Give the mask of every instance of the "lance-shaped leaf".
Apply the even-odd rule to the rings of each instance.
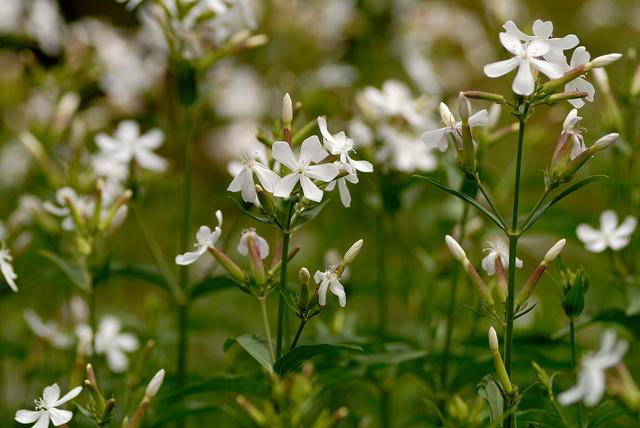
[[[285,354],[275,362],[274,367],[275,372],[280,375],[283,376],[294,370],[305,361],[318,355],[345,350],[358,351],[362,351],[361,346],[350,344],[318,344],[316,345],[303,345],[295,348]]]

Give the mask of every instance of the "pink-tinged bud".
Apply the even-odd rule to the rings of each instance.
[[[589,63],[591,68],[599,68],[604,67],[613,63],[617,61],[622,58],[622,54],[618,53],[612,53],[600,56],[599,56],[594,59]]]
[[[287,92],[284,96],[282,106],[282,120],[285,128],[290,128],[292,123],[293,117],[293,112],[292,101],[290,96]]]
[[[500,296],[502,302],[505,302],[508,292],[508,281],[506,272],[504,266],[502,262],[501,257],[495,257],[495,273],[499,292]]]
[[[246,273],[229,258],[225,253],[218,249],[214,247],[208,247],[208,250],[226,271],[234,278],[239,281],[243,282],[247,282],[247,277]]]
[[[567,83],[579,77],[589,70],[588,64],[583,64],[570,69],[564,73],[561,77],[551,80],[547,82],[542,86],[541,93],[545,94],[549,94],[553,93],[557,90],[564,87]]]
[[[441,118],[443,122],[446,126],[454,126],[455,122],[455,118],[452,114],[448,107],[445,103],[441,102],[439,107]]]
[[[445,241],[449,249],[449,250],[456,260],[464,263],[467,259],[465,251],[455,239],[449,235],[445,235]]]
[[[266,281],[266,275],[264,266],[256,241],[256,237],[255,232],[249,232],[247,235],[247,243],[249,259],[249,263],[252,274],[257,284],[260,285],[264,284]]]
[[[548,98],[548,103],[555,103],[568,100],[579,99],[587,97],[589,93],[582,91],[570,91],[568,92],[559,92],[552,95]]]
[[[361,240],[356,241],[347,251],[344,256],[343,259],[344,264],[347,264],[352,263],[359,253],[363,245],[363,239],[359,239]]]
[[[480,91],[465,91],[461,93],[463,93],[466,98],[478,99],[482,100],[489,101],[500,104],[504,104],[505,100],[504,96],[498,94]]]
[[[149,383],[146,390],[145,395],[146,397],[151,398],[155,397],[163,383],[165,375],[165,370],[161,368],[154,376]]]
[[[488,335],[488,339],[490,350],[495,351],[499,351],[499,341],[495,330],[492,326],[489,328]]]
[[[468,120],[470,113],[470,107],[469,102],[465,96],[463,92],[460,92],[458,98],[458,110],[462,121],[464,122],[468,121]]]
[[[96,379],[94,370],[91,364],[87,364],[86,367],[87,379],[91,385],[97,388],[97,381]]]
[[[528,300],[546,269],[547,264],[543,261],[537,265],[535,270],[530,276],[525,284],[522,288],[516,299],[516,308],[521,308]]]
[[[555,260],[560,253],[563,249],[566,243],[566,239],[561,239],[552,246],[545,255],[543,260],[546,265],[548,265]]]
[[[611,133],[602,137],[595,142],[590,148],[593,152],[597,152],[605,149],[612,145],[616,142],[619,137],[619,133]]]

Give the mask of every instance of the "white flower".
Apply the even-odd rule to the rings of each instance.
[[[627,246],[636,227],[637,223],[636,217],[630,215],[626,217],[622,223],[618,227],[618,215],[612,210],[607,210],[601,213],[600,220],[600,229],[597,230],[587,224],[581,224],[577,227],[576,232],[577,237],[585,244],[586,249],[592,252],[599,253],[609,248],[615,251],[619,250]]]
[[[66,349],[70,348],[73,342],[73,337],[60,330],[58,325],[53,321],[44,322],[37,313],[30,309],[26,309],[23,313],[23,316],[29,327],[35,335],[51,343],[55,347],[61,349]]]
[[[237,250],[241,255],[245,256],[249,255],[248,239],[251,237],[256,245],[260,259],[265,259],[269,254],[269,246],[266,240],[257,234],[253,228],[243,230],[237,249]]]
[[[605,392],[606,387],[605,380],[605,370],[615,365],[622,359],[628,348],[628,343],[623,340],[618,341],[615,330],[606,330],[602,337],[599,351],[594,354],[589,354],[583,357],[577,383],[574,387],[558,395],[558,402],[565,406],[582,400],[587,406],[595,406],[602,398]]]
[[[386,125],[380,127],[378,134],[384,145],[378,153],[376,158],[381,162],[388,162],[389,166],[398,171],[410,173],[416,171],[430,171],[435,169],[437,165],[437,160],[433,153],[433,149],[425,144],[415,135],[399,131],[393,127]]]
[[[152,152],[161,146],[164,140],[164,135],[161,129],[155,128],[142,135],[140,133],[139,124],[132,120],[126,120],[119,123],[113,137],[102,133],[97,135],[95,139],[97,146],[106,154],[112,156],[118,161],[127,164],[134,160],[142,167],[148,169],[161,172],[167,169],[168,163],[165,159]]]
[[[579,126],[582,117],[578,115],[577,109],[572,109],[567,115],[563,123],[563,133],[568,133],[573,143],[570,159],[574,159],[587,149],[584,142],[584,138],[582,134],[582,130]]]
[[[509,254],[509,250],[504,242],[500,241],[494,242],[487,242],[488,247],[483,250],[488,253],[482,260],[481,264],[483,269],[490,276],[495,274],[495,269],[496,257],[499,257],[502,264],[505,269],[508,269]],[[522,260],[516,257],[515,264],[516,268],[522,268],[523,264]]]
[[[546,43],[549,47],[548,51],[543,55],[544,59],[553,63],[560,64],[567,62],[563,51],[577,46],[579,42],[578,38],[574,34],[570,34],[561,38],[553,38],[553,25],[551,21],[543,21],[537,18],[532,25],[534,36],[527,35],[521,31],[513,21],[509,20],[503,26],[507,33],[515,37],[524,42],[539,41]]]
[[[116,317],[110,316],[105,316],[101,321],[95,339],[96,353],[106,356],[108,366],[113,372],[118,373],[124,372],[127,368],[129,363],[128,359],[125,353],[137,350],[139,345],[138,340],[133,334],[127,333],[121,333],[121,323]]]
[[[565,91],[568,92],[576,91],[581,92],[586,92],[587,95],[584,99],[593,103],[595,93],[595,89],[593,85],[582,77],[579,77],[565,84]],[[580,46],[574,50],[571,58],[570,63],[565,70],[566,71],[587,63],[590,61],[590,55],[584,46]],[[585,104],[583,99],[572,99],[568,101],[576,108],[581,108]]]
[[[0,251],[0,271],[10,287],[16,293],[18,290],[15,280],[17,279],[17,275],[14,271],[12,264],[13,257],[11,255],[8,249],[3,242]]]
[[[437,148],[442,152],[446,151],[448,144],[447,135],[452,134],[460,147],[462,139],[460,134],[460,130],[462,126],[462,122],[456,122],[454,117],[447,105],[441,102],[440,109],[441,119],[445,126],[442,128],[422,133],[421,137],[428,147]],[[483,109],[470,116],[468,121],[470,128],[481,126],[485,126],[488,122],[488,114],[487,110]]]
[[[509,59],[492,63],[485,66],[484,71],[487,76],[493,78],[502,76],[517,68],[518,71],[511,87],[515,93],[521,95],[530,95],[533,91],[535,87],[535,81],[531,69],[532,66],[552,79],[560,78],[563,74],[562,65],[566,60],[562,54],[562,62],[552,62],[540,58],[549,55],[555,58],[550,41],[545,40],[538,38],[523,42],[520,37],[508,31],[500,33],[499,37],[502,45],[515,56]]]
[[[79,196],[73,188],[69,187],[62,187],[56,191],[56,201],[60,206],[55,205],[49,201],[45,201],[42,206],[44,210],[56,216],[63,217],[62,226],[64,230],[71,231],[75,229],[74,221],[72,219],[70,210],[67,206],[67,199],[77,208],[79,213],[89,213],[92,209],[93,205],[88,203],[86,199]]]
[[[317,284],[319,284],[318,293],[318,301],[321,307],[326,305],[326,296],[328,289],[333,294],[337,296],[339,300],[339,305],[343,308],[346,304],[346,295],[343,287],[339,280],[338,276],[332,267],[323,272],[317,270],[314,275],[314,279]]]
[[[264,190],[272,194],[275,185],[281,178],[267,166],[258,159],[260,153],[256,152],[253,157],[247,155],[242,158],[241,166],[235,177],[229,185],[227,190],[233,192],[241,192],[242,197],[245,202],[254,203],[257,197],[253,175],[255,174]]]
[[[313,183],[312,179],[316,179],[324,182],[331,182],[339,173],[338,167],[330,163],[311,165],[311,162],[317,163],[326,158],[329,154],[323,149],[317,136],[311,136],[304,140],[301,147],[299,158],[296,159],[291,148],[286,142],[278,141],[274,143],[272,147],[273,157],[285,166],[291,170],[291,173],[281,178],[275,186],[273,194],[278,197],[289,197],[296,184],[300,182],[304,195],[308,199],[316,202],[320,202],[323,196],[323,192],[317,185]]]
[[[196,234],[196,243],[194,244],[195,250],[191,252],[187,252],[183,254],[176,256],[175,261],[177,265],[188,265],[194,262],[207,251],[208,248],[213,247],[218,239],[219,239],[222,232],[221,227],[223,218],[220,210],[217,210],[215,214],[218,221],[218,224],[213,231],[207,226],[201,226]]]
[[[428,119],[419,112],[419,103],[413,99],[411,92],[405,84],[397,80],[386,80],[382,85],[380,90],[371,86],[366,87],[362,94],[362,98],[372,109],[377,116],[394,117],[401,116],[412,126],[418,128],[424,126]]]
[[[22,424],[30,424],[35,422],[32,428],[48,428],[50,420],[54,426],[60,426],[69,422],[73,416],[73,412],[66,410],[61,410],[57,408],[62,405],[78,396],[82,390],[80,386],[75,388],[60,399],[60,389],[57,383],[44,388],[42,398],[35,399],[35,411],[27,410],[20,410],[16,412],[15,420]]]
[[[342,177],[341,177],[336,180],[329,183],[326,188],[327,191],[333,191],[337,183],[339,191],[340,198],[342,203],[344,207],[350,207],[351,200],[351,196],[349,190],[347,186],[347,181],[354,184],[358,183],[359,179],[355,173],[350,173]]]
[[[333,136],[328,130],[326,119],[321,116],[317,118],[318,125],[322,134],[325,146],[332,155],[338,155],[343,166],[347,167],[347,172],[352,172],[359,171],[368,173],[373,171],[373,166],[370,162],[363,160],[355,160],[350,157],[349,153],[354,150],[354,142],[352,138],[348,138],[343,130]]]

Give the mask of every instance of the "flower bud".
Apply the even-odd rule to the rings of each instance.
[[[288,92],[284,96],[282,106],[282,118],[283,124],[285,128],[290,129],[292,124],[293,116],[293,112],[292,101]]]
[[[589,279],[585,271],[581,268],[580,268],[574,273],[569,270],[562,272],[563,288],[563,294],[561,302],[561,305],[566,315],[570,318],[574,319],[581,314],[584,308],[584,296],[589,286]]]
[[[496,372],[497,378],[503,387],[506,393],[509,394],[512,392],[512,386],[502,359],[499,350],[499,344],[496,332],[494,328],[490,327],[488,334],[489,344],[490,349],[493,357],[494,365]]]
[[[255,189],[260,205],[265,212],[270,215],[274,215],[275,209],[272,195],[264,190],[260,185],[256,184]]]
[[[209,247],[208,250],[216,259],[220,264],[232,277],[241,282],[247,282],[247,277],[246,273],[229,258],[225,253],[218,249],[214,247]]]
[[[456,260],[463,262],[467,261],[467,257],[465,251],[455,239],[449,235],[445,235],[445,241],[449,249],[449,250]]]
[[[547,103],[557,103],[562,101],[578,99],[584,98],[588,96],[588,93],[583,91],[570,91],[566,92],[559,92],[552,95],[547,99]]]
[[[544,258],[543,262],[547,265],[549,265],[560,253],[563,249],[566,243],[566,239],[561,239],[552,246],[545,255]]]
[[[307,284],[310,278],[310,273],[306,267],[302,267],[299,272],[298,278],[299,277],[300,284]]]
[[[595,142],[589,149],[594,153],[605,149],[612,145],[616,142],[619,137],[619,133],[611,133],[602,137]]]
[[[495,329],[491,326],[488,332],[488,338],[489,346],[491,351],[499,351],[499,341]]]
[[[344,256],[343,259],[344,264],[348,264],[352,263],[359,253],[362,247],[363,243],[363,239],[359,239],[361,240],[356,241],[347,251]]]
[[[441,118],[443,122],[446,126],[454,126],[455,122],[455,118],[452,114],[448,107],[445,103],[441,102],[439,107]]]
[[[589,63],[591,68],[599,68],[604,67],[613,63],[619,60],[623,55],[619,53],[611,53],[605,55],[599,56],[594,59]]]
[[[498,94],[480,91],[464,91],[463,93],[466,98],[478,99],[482,100],[489,101],[500,104],[504,104],[505,100],[504,96]]]
[[[145,392],[145,396],[151,398],[155,397],[163,383],[165,374],[165,370],[161,369],[155,374],[149,383]]]
[[[465,96],[463,92],[460,92],[458,98],[458,108],[459,114],[463,123],[468,121],[470,113],[470,107],[468,99]]]

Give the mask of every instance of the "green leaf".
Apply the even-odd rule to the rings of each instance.
[[[316,356],[323,354],[345,350],[351,350],[362,351],[362,347],[351,344],[339,344],[335,345],[329,344],[318,344],[316,345],[302,345],[290,351],[285,354],[275,362],[274,367],[275,372],[280,375],[283,376],[294,370],[305,361]]]
[[[625,415],[627,412],[623,409],[614,401],[608,400],[599,405],[592,413],[587,426],[588,428],[607,427],[612,426],[608,423],[614,420]]]
[[[478,393],[485,401],[489,407],[490,419],[492,422],[501,420],[503,415],[504,401],[499,388],[494,380],[490,376],[486,376],[478,386]]]
[[[602,175],[595,175],[577,182],[572,185],[559,194],[553,199],[542,206],[536,211],[522,228],[522,232],[527,230],[534,225],[545,212],[545,211],[558,202],[576,191],[589,184],[609,177]]]
[[[255,394],[266,394],[268,389],[265,383],[256,381],[252,379],[235,375],[221,375],[195,383],[179,390],[171,392],[165,395],[161,395],[160,400],[167,402],[174,402],[186,396],[211,392],[231,392],[235,394],[242,394],[246,395]]]
[[[331,199],[328,198],[321,202],[322,203],[317,204],[310,208],[304,210],[300,213],[296,213],[293,217],[290,229],[292,232],[297,230],[314,219],[330,201]]]
[[[139,280],[148,284],[156,286],[165,290],[169,291],[169,287],[160,272],[155,265],[135,263],[130,263],[117,261],[110,264],[108,272],[110,276],[119,276]]]
[[[399,365],[406,362],[418,360],[424,358],[427,354],[426,350],[393,350],[395,351],[358,356],[356,359],[366,365],[382,365],[386,366],[391,365]]]
[[[425,180],[430,183],[439,188],[474,206],[479,210],[489,219],[494,222],[497,226],[503,230],[506,230],[506,227],[498,217],[483,206],[477,201],[473,197],[450,188],[444,184],[433,178],[419,175],[415,175],[415,177]]]
[[[240,346],[271,374],[274,372],[270,359],[267,340],[263,337],[253,334],[247,334],[236,337],[235,340]],[[228,340],[225,344],[225,348],[229,348]]]
[[[226,276],[217,276],[215,277],[208,277],[200,281],[193,285],[190,291],[190,295],[192,300],[207,294],[231,288],[236,287],[236,283],[230,277]]]
[[[41,250],[40,254],[51,261],[59,267],[73,283],[83,290],[89,292],[91,291],[91,279],[89,274],[84,267],[66,260],[55,254],[46,250]]]
[[[269,224],[276,224],[272,216],[263,213],[255,212],[252,210],[255,206],[252,204],[245,203],[231,196],[228,197],[235,202],[246,214],[255,220],[262,223]]]

